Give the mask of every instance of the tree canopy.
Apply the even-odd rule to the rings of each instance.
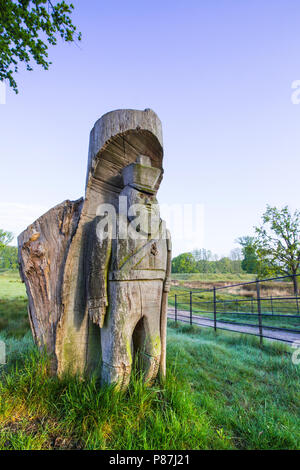
[[[17,247],[9,246],[8,245],[14,238],[12,233],[4,230],[0,229],[0,269],[17,269],[18,265],[18,251]]]
[[[190,273],[195,272],[196,263],[192,253],[183,253],[172,259],[172,272],[177,273]]]
[[[8,231],[4,231],[3,229],[0,229],[0,249],[1,249],[10,243],[13,239],[14,238],[12,233]]]
[[[258,257],[261,263],[260,270],[262,274],[281,275],[294,275],[299,272],[300,262],[300,212],[296,210],[293,215],[286,206],[281,209],[274,207],[268,206],[262,217],[262,225],[255,228],[256,234],[256,248]],[[297,292],[297,278],[293,277],[295,294]]]
[[[5,270],[9,269],[16,270],[18,267],[18,248],[15,246],[5,246],[0,249],[0,269],[4,269]]]
[[[19,63],[25,63],[27,70],[32,71],[32,61],[41,66],[47,70],[51,63],[48,59],[48,44],[52,45],[56,45],[58,36],[67,42],[71,42],[75,40],[76,36],[79,41],[81,38],[81,33],[77,34],[76,29],[71,20],[70,16],[74,6],[63,1],[55,3],[49,0],[0,0],[0,81],[7,80],[10,85],[17,94],[18,90],[15,75],[18,71]]]
[[[259,264],[258,255],[256,250],[255,237],[248,236],[244,236],[238,238],[237,242],[242,246],[242,251],[243,259],[241,265],[243,270],[248,273],[257,273],[259,269]]]

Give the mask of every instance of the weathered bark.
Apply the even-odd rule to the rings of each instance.
[[[172,253],[171,236],[168,230],[167,233],[167,258],[166,275],[163,292],[162,298],[161,315],[161,325],[160,323],[161,331],[160,330],[161,338],[161,347],[160,370],[160,377],[161,381],[164,381],[166,377],[166,360],[167,346],[166,342],[167,330],[168,301],[168,293],[170,289],[171,274],[172,258]]]
[[[56,334],[56,329],[62,313],[61,294],[65,264],[70,244],[76,230],[83,202],[83,198],[73,202],[68,200],[54,207],[38,219],[18,236],[19,256],[19,262],[21,277],[25,284],[29,302],[28,309],[30,322],[33,335],[36,342],[41,348],[45,348],[52,357],[53,361],[52,366],[56,371],[56,356],[55,352]]]

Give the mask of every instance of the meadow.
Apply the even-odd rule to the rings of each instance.
[[[183,281],[201,281],[215,283],[220,281],[225,282],[229,281],[232,282],[245,282],[255,280],[255,275],[246,273],[172,273],[172,280]]]
[[[27,298],[25,289],[25,285],[21,282],[19,274],[17,271],[5,271],[0,273],[0,331],[5,330],[6,335],[15,337],[16,338],[22,338],[29,328],[29,324],[27,310]]]
[[[77,378],[65,376],[61,381],[48,375],[48,358],[37,350],[32,341],[26,314],[26,299],[24,287],[16,275],[0,274],[0,337],[7,345],[7,364],[0,366],[0,449],[234,449],[296,449],[300,447],[300,366],[292,363],[290,349],[283,344],[266,342],[262,349],[255,337],[224,332],[215,333],[210,329],[181,325],[176,327],[174,322],[170,321],[168,327],[167,382],[162,385],[157,382],[146,388],[137,372],[133,371],[131,385],[126,393],[121,393],[111,387],[100,389],[94,379],[82,381]]]

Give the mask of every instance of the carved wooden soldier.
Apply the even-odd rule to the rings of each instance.
[[[160,219],[155,197],[162,177],[163,148],[162,127],[159,118],[151,109],[139,110],[126,109],[111,111],[97,120],[90,134],[85,197],[76,201],[65,201],[46,212],[18,236],[20,272],[26,286],[29,303],[29,318],[34,340],[42,350],[46,349],[51,358],[51,371],[59,376],[68,373],[84,377],[93,375],[97,377],[102,373],[103,382],[119,382],[124,387],[128,381],[132,360],[132,353],[139,348],[144,352],[143,368],[146,380],[154,379],[159,363],[162,378],[165,374],[165,358],[167,291],[170,266],[170,244],[164,235],[164,227]],[[116,230],[112,224],[108,225],[109,237],[102,234],[103,210],[101,218],[98,208],[117,208],[120,200],[126,199],[126,208],[120,205]],[[137,224],[132,208],[136,202],[140,203],[141,214]],[[154,225],[150,231],[146,223],[151,213]]]
[[[160,218],[158,202],[156,198],[157,182],[162,170],[152,167],[150,157],[139,156],[135,162],[122,169],[124,187],[120,194],[119,213],[114,227],[114,217],[107,216],[106,220],[99,215],[91,224],[89,242],[87,296],[89,316],[101,329],[102,365],[102,383],[118,383],[121,389],[128,386],[134,355],[139,350],[145,382],[150,382],[155,378],[160,366],[162,377],[165,373],[167,296],[171,266],[171,242],[169,233],[165,228],[165,223]]]

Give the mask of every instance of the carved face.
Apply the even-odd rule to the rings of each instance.
[[[130,222],[131,228],[142,236],[155,236],[159,230],[160,216],[158,202],[155,195],[145,193],[129,186],[125,186],[125,187],[119,196],[127,196],[127,218]]]

